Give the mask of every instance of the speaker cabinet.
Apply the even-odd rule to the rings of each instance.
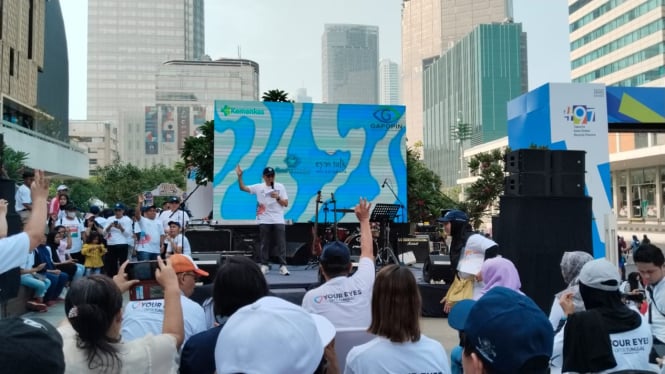
[[[559,173],[551,175],[551,196],[574,197],[578,197],[585,196],[585,174],[581,173]]]
[[[564,252],[578,250],[592,253],[592,199],[588,197],[524,197],[502,196],[500,200],[500,214],[493,238],[499,245],[499,253],[513,262],[517,268],[521,279],[522,291],[534,300],[548,314],[555,294],[565,288],[561,273],[560,262]]]
[[[424,263],[430,253],[429,249],[430,243],[429,238],[425,237],[408,237],[404,238],[398,238],[398,245],[399,255],[410,251],[414,253],[416,262],[420,263]]]
[[[569,150],[556,150],[551,152],[551,169],[552,173],[585,173],[585,151]]]
[[[428,283],[433,280],[436,281],[444,281],[448,284],[452,283],[454,275],[449,255],[429,255],[425,261],[423,267],[423,280]]]
[[[512,174],[504,178],[504,195],[515,196],[548,196],[551,191],[550,178],[549,174],[539,173],[519,173],[515,174]]]
[[[506,172],[515,173],[545,173],[549,172],[550,166],[550,151],[542,149],[521,149],[510,152],[506,156],[504,162]]]
[[[230,251],[233,249],[232,244],[232,231],[228,229],[218,229],[212,230],[208,229],[204,230],[197,230],[191,229],[184,232],[189,241],[193,252],[221,252]]]

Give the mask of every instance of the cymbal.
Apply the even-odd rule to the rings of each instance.
[[[336,209],[333,209],[334,212],[350,213],[354,213],[355,211],[354,209],[340,208]]]

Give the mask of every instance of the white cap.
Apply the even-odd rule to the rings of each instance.
[[[218,374],[233,373],[257,374],[268,373],[313,373],[318,366],[323,356],[325,346],[335,337],[335,328],[325,317],[309,313],[299,306],[277,297],[266,296],[249,305],[240,308],[227,320],[218,337],[215,349],[216,370]]]
[[[480,271],[484,262],[485,251],[491,247],[497,245],[495,242],[479,234],[474,234],[469,237],[463,250],[460,259],[457,270],[460,272],[472,275],[477,275]]]
[[[60,191],[64,190],[68,190],[68,187],[67,186],[63,184],[64,185],[59,185],[56,190],[59,192]]]
[[[581,270],[578,278],[579,282],[589,287],[604,291],[618,291],[621,282],[618,268],[608,261],[603,258],[590,261],[584,264]]]

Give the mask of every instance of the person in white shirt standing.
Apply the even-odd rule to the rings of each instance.
[[[290,274],[286,265],[286,244],[284,210],[288,205],[288,198],[286,190],[283,184],[275,182],[275,170],[270,167],[266,167],[263,171],[263,177],[264,183],[260,183],[246,186],[242,178],[243,170],[237,164],[236,171],[240,190],[256,195],[257,201],[257,219],[259,226],[260,246],[255,252],[255,259],[260,265],[262,271],[265,275],[269,269],[268,264],[269,256],[274,255],[278,258],[280,265],[280,273],[285,276]]]
[[[77,217],[77,208],[71,203],[64,206],[65,216],[60,218],[56,222],[56,226],[60,225],[65,227],[68,231],[72,242],[71,248],[69,248],[69,253],[72,258],[80,264],[85,263],[85,258],[81,253],[81,251],[83,244],[85,232],[85,227],[83,221]]]
[[[173,196],[167,201],[168,205],[168,209],[161,212],[159,216],[159,221],[162,223],[164,232],[168,232],[168,228],[169,222],[173,221],[178,222],[183,230],[186,228],[190,220],[189,214],[184,210],[179,208],[181,203],[179,197]]]
[[[19,215],[21,219],[22,224],[25,224],[29,218],[32,210],[32,203],[30,187],[33,181],[35,176],[34,172],[30,170],[26,170],[23,174],[23,183],[18,188],[15,195],[15,210]]]
[[[124,205],[117,202],[114,206],[114,217],[109,217],[104,228],[104,233],[106,237],[108,251],[104,258],[104,269],[107,276],[112,277],[116,275],[119,267],[128,258],[129,238],[133,235],[132,220],[128,217],[124,215],[125,209]]]
[[[165,233],[161,221],[156,218],[156,208],[154,205],[148,206],[143,206],[145,198],[142,194],[138,194],[138,204],[135,213],[135,218],[140,228],[139,237],[135,244],[135,249],[137,252],[137,258],[139,261],[156,260],[163,251],[163,245],[165,238]]]

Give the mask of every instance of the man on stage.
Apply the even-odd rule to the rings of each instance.
[[[260,245],[255,254],[255,259],[260,265],[262,271],[265,275],[269,269],[268,265],[269,255],[277,255],[280,265],[279,273],[286,276],[290,274],[287,268],[285,259],[286,249],[284,210],[288,205],[288,198],[286,190],[283,184],[275,182],[275,172],[273,168],[267,166],[263,171],[263,177],[264,183],[255,184],[248,186],[244,183],[242,177],[243,171],[238,164],[236,168],[236,173],[238,177],[239,188],[243,191],[256,195],[257,201],[257,220],[259,225]]]

